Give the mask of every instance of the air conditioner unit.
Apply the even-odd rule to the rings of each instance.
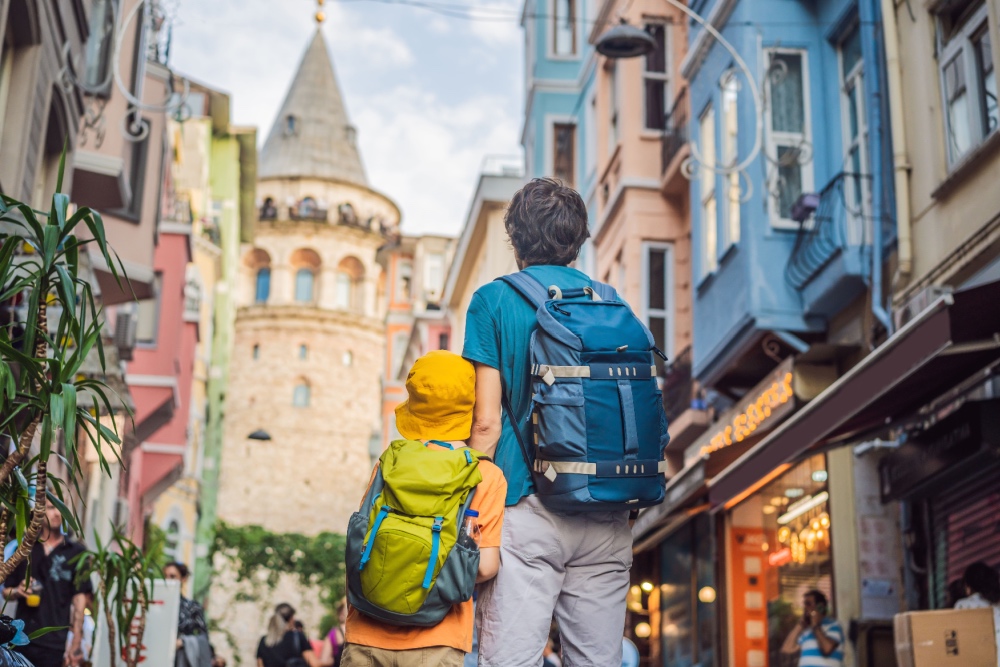
[[[128,308],[119,308],[116,319],[114,334],[114,343],[120,359],[126,361],[132,361],[136,340],[137,314],[134,309]]]
[[[947,286],[929,286],[924,288],[915,294],[899,308],[893,314],[895,329],[899,329],[929,307],[943,295],[951,293],[951,288]]]

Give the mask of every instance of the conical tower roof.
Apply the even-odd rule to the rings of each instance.
[[[260,179],[299,177],[337,180],[369,186],[356,144],[354,127],[350,125],[330,55],[319,27],[306,51],[260,154],[258,175]]]

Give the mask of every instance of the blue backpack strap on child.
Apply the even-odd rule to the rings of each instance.
[[[610,286],[593,280],[589,287],[562,289],[559,285],[545,286],[527,271],[499,277],[536,308],[537,327],[530,340],[529,355],[531,384],[530,443],[525,441],[504,385],[501,400],[542,502],[554,509],[569,511],[636,509],[662,503],[666,481],[665,448],[669,440],[661,393],[657,384],[655,355],[663,355],[655,346],[651,333]]]

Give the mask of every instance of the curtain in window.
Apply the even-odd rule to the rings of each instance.
[[[805,132],[805,107],[802,62],[802,56],[798,54],[780,53],[772,56],[771,87],[771,103],[772,129],[777,132],[800,133]]]

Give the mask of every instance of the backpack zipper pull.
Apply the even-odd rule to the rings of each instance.
[[[665,362],[669,360],[668,359],[667,355],[658,348],[655,345],[652,349],[653,352],[658,356]]]

